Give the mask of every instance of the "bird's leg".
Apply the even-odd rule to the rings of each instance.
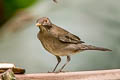
[[[58,56],[56,56],[58,62],[55,67],[53,71],[51,72],[55,72],[55,71],[57,67],[61,61],[61,58]]]
[[[65,66],[69,63],[71,59],[70,56],[67,56],[67,61],[61,68],[58,72],[61,72]]]

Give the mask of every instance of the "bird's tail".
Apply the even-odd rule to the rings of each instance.
[[[106,48],[98,47],[90,45],[85,45],[83,44],[79,46],[81,50],[93,50],[106,51],[113,51],[111,50]]]

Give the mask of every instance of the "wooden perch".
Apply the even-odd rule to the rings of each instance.
[[[1,75],[1,79],[4,80],[16,80],[16,78],[13,71],[11,70],[13,69],[10,69],[8,70]]]
[[[91,71],[87,71],[73,72],[67,72],[61,73],[63,72],[59,73],[46,73],[32,74],[20,74],[22,75],[18,74],[20,75],[16,74],[15,77],[16,75],[16,80],[120,80],[120,69],[114,69],[112,70],[105,70]]]
[[[0,63],[0,73],[6,72],[9,68],[10,69],[16,74],[24,74],[25,73],[25,69],[19,68],[14,65],[15,64],[9,63]]]

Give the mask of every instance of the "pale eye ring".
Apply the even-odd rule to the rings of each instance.
[[[50,21],[47,20],[45,20],[43,21],[48,23]]]

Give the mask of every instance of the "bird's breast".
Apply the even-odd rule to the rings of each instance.
[[[44,34],[38,34],[38,37],[42,44],[45,49],[49,52],[53,54],[54,54],[56,50],[57,50],[59,46],[57,45],[59,44],[58,40],[55,40],[57,39],[52,36],[47,34],[48,35]]]

